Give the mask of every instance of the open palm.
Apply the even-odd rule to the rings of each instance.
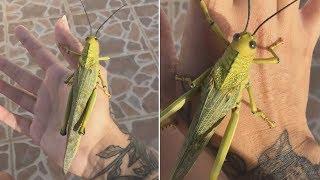
[[[68,69],[58,62],[60,61],[36,39],[27,29],[22,26],[18,26],[15,32],[16,36],[31,55],[45,72],[45,78],[41,79],[26,70],[19,67],[3,57],[0,57],[0,69],[12,79],[19,84],[22,88],[18,88],[9,84],[2,80],[0,82],[0,92],[9,98],[26,110],[33,114],[32,120],[10,112],[3,107],[0,107],[0,119],[5,123],[14,129],[25,134],[31,138],[34,144],[39,145],[52,161],[53,160],[62,166],[66,145],[66,136],[61,136],[59,132],[64,120],[64,117],[68,95],[70,88],[64,82],[67,76],[71,74],[72,70]],[[88,156],[95,153],[93,149],[106,135],[108,128],[114,128],[115,124],[111,120],[109,113],[109,101],[101,89],[98,92],[97,100],[91,116],[86,127],[86,133],[83,137],[77,154],[71,166],[70,171],[78,175],[82,175],[86,173],[88,163]],[[66,18],[64,17],[57,22],[55,30],[56,40],[58,44],[64,45],[74,51],[81,52],[82,48],[81,44],[70,32]],[[60,49],[72,69],[76,68],[79,58],[75,55],[66,53],[65,49]],[[101,71],[105,78],[106,72],[102,67]]]

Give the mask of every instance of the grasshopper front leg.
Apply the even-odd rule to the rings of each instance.
[[[280,62],[280,58],[278,56],[274,51],[275,48],[281,44],[283,44],[283,42],[282,38],[279,38],[279,39],[270,45],[267,49],[273,56],[269,58],[258,58],[254,59],[254,63],[259,64],[278,64]]]
[[[94,105],[96,101],[97,92],[97,88],[95,88],[90,96],[90,97],[87,103],[83,113],[78,121],[75,125],[73,129],[74,131],[78,131],[79,134],[85,134],[85,128],[90,115],[93,109]]]
[[[221,170],[222,166],[224,162],[232,141],[238,122],[239,119],[240,103],[237,103],[237,105],[232,111],[231,117],[227,127],[224,134],[223,138],[219,147],[219,149],[216,158],[214,162],[213,168],[210,174],[210,179],[213,180],[217,180]]]
[[[110,98],[111,96],[109,92],[108,91],[107,85],[106,84],[103,79],[101,75],[101,73],[99,73],[98,77],[99,77],[103,90],[106,95]]]
[[[99,61],[107,61],[111,58],[108,56],[102,56],[104,57],[99,57]]]
[[[81,53],[76,52],[72,50],[68,47],[64,45],[60,44],[58,44],[58,48],[59,47],[64,50],[67,54],[73,54],[77,56],[81,56]]]
[[[256,106],[255,100],[253,95],[253,91],[251,86],[249,82],[246,86],[247,91],[249,96],[250,106],[251,111],[255,116],[259,116],[260,117],[265,121],[267,122],[270,128],[276,127],[275,126],[275,122],[271,120],[266,116],[264,112],[263,113],[260,109],[259,110]]]
[[[200,0],[200,6],[203,13],[206,19],[209,24],[211,30],[217,34],[218,36],[219,37],[224,41],[225,45],[229,45],[230,44],[229,42],[224,36],[221,30],[218,25],[214,22],[212,18],[210,17],[209,12],[207,8],[206,3],[205,4],[204,0]]]
[[[185,82],[187,82],[190,87],[193,88],[197,86],[200,86],[204,80],[210,73],[212,71],[212,67],[208,68],[207,70],[194,80],[192,81],[190,77],[187,77],[180,75],[177,74],[175,77],[175,80]]]

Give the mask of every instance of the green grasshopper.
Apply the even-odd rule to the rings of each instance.
[[[75,54],[79,56],[79,63],[78,67],[73,74],[66,79],[65,83],[70,85],[72,84],[68,99],[65,116],[65,120],[62,128],[61,129],[60,134],[64,136],[67,135],[67,142],[64,160],[63,170],[66,174],[68,170],[80,144],[81,136],[85,134],[85,129],[86,125],[94,106],[96,100],[97,94],[97,87],[101,87],[107,96],[110,97],[107,87],[101,75],[100,70],[100,66],[99,61],[105,61],[109,60],[109,57],[99,57],[100,50],[99,46],[99,42],[97,36],[100,30],[106,22],[122,8],[127,4],[122,6],[109,16],[101,25],[93,36],[92,32],[92,27],[88,15],[84,6],[83,2],[80,0],[85,12],[88,22],[90,26],[90,35],[86,39],[85,45],[83,50],[80,54],[71,50],[66,47],[60,46],[65,49],[67,53],[71,53]]]
[[[273,49],[283,42],[281,37],[266,49],[271,53],[272,57],[266,58],[256,58],[257,45],[255,35],[261,26],[273,17],[297,1],[295,0],[290,3],[269,17],[258,26],[252,34],[247,31],[248,24],[250,19],[250,0],[248,0],[248,14],[246,26],[242,32],[234,34],[233,39],[231,43],[223,37],[221,30],[214,22],[209,15],[205,2],[200,0],[200,6],[206,18],[210,25],[210,29],[221,37],[227,46],[224,53],[214,66],[208,69],[192,82],[189,78],[177,75],[175,80],[185,81],[189,83],[191,89],[177,99],[160,113],[161,120],[160,124],[162,129],[172,123],[170,117],[184,106],[196,92],[201,91],[200,99],[200,103],[190,127],[181,151],[178,156],[177,164],[172,175],[171,179],[178,180],[183,179],[193,165],[199,155],[208,143],[214,133],[216,128],[227,114],[231,110],[231,117],[221,143],[210,175],[210,179],[217,179],[231,144],[238,121],[239,117],[240,103],[242,99],[242,92],[245,88],[249,95],[250,106],[252,113],[267,122],[270,128],[275,126],[275,122],[269,119],[256,105],[249,79],[249,72],[251,64],[275,64],[279,63],[279,58]]]

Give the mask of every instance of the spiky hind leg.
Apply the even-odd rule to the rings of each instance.
[[[183,77],[185,76],[176,75],[176,80],[181,81],[188,82],[189,85],[191,89],[185,93],[160,112],[160,125],[161,129],[162,129],[169,126],[173,124],[172,119],[173,118],[168,118],[171,116],[181,109],[185,104],[188,101],[194,96],[197,91],[199,91],[201,85],[204,80],[210,73],[212,69],[213,68],[209,68],[197,78],[194,80],[193,81],[189,78]]]
[[[210,174],[210,180],[217,180],[221,170],[222,166],[224,162],[229,149],[232,142],[233,137],[238,123],[239,117],[240,104],[238,103],[237,105],[232,111],[231,117],[227,127],[220,145],[219,148],[216,158],[214,162],[213,168]]]
[[[60,133],[63,136],[65,136],[67,133],[68,119],[69,121],[70,112],[72,104],[71,105],[72,99],[72,87],[69,93],[67,104],[65,116],[64,121],[63,127],[61,128]]]
[[[199,86],[196,86],[181,96],[160,112],[160,127],[163,128],[167,127],[168,126],[173,123],[171,118],[168,118],[171,116],[181,109],[185,104],[186,102],[190,100],[199,89]]]
[[[63,82],[68,85],[72,85],[74,73],[69,76],[68,75],[67,79]]]
[[[73,129],[74,131],[78,131],[79,134],[85,134],[85,129],[86,125],[91,113],[92,113],[93,108],[96,101],[97,91],[97,89],[95,88],[90,96],[90,97],[87,103],[83,113],[78,121],[75,125]]]

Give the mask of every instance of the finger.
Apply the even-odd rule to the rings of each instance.
[[[8,173],[3,171],[1,171],[0,174],[0,179],[3,180],[14,180],[12,176]]]
[[[36,102],[36,97],[25,91],[9,84],[6,82],[2,80],[0,80],[0,92],[4,95],[26,110],[32,113],[33,113],[34,106]]]
[[[308,0],[308,2],[301,8],[301,12],[302,18],[305,23],[304,24],[308,26],[306,29],[312,29],[317,34],[319,34],[320,28],[320,1],[318,0]]]
[[[31,120],[24,117],[10,112],[6,109],[4,107],[0,106],[0,121],[1,121],[7,125],[15,130],[28,136],[29,136],[30,132],[30,126],[32,122]]]
[[[67,19],[66,16],[63,16],[62,18],[58,20],[55,26],[55,34],[56,42],[67,47],[71,50],[76,52],[81,53],[83,47],[79,40],[73,36],[68,25]],[[75,69],[77,67],[79,56],[72,53],[68,53],[63,49],[59,47],[60,51],[62,54],[66,59],[70,65],[71,67]]]
[[[0,70],[3,72],[20,85],[20,86],[34,95],[37,95],[37,93],[39,89],[42,82],[42,80],[38,77],[30,72],[17,66],[16,64],[12,63],[5,58],[1,56],[0,57]]]
[[[57,64],[57,61],[55,59],[56,57],[37,40],[24,26],[20,25],[15,30],[15,34],[18,39],[22,44],[28,51],[31,55],[33,57],[34,57],[37,63],[41,68],[45,70],[49,68],[48,67],[54,64]]]
[[[174,98],[175,86],[175,81],[174,79],[176,71],[176,67],[178,63],[178,59],[176,56],[176,51],[173,40],[171,27],[166,15],[162,9],[160,11],[160,35],[161,39],[160,50],[160,67],[161,73],[160,71],[161,79],[160,77],[161,83],[161,97],[161,106],[166,105]]]
[[[287,20],[289,18],[295,17],[294,15],[298,14],[299,10],[299,6],[300,0],[296,1],[298,2],[295,2],[287,8],[286,7],[285,12],[282,12],[278,14],[279,21],[280,20]],[[292,0],[278,0],[277,3],[277,9],[278,11],[292,2],[294,1]]]
[[[219,0],[203,0],[207,6],[207,10],[208,9],[210,13],[208,14],[215,14],[212,12],[217,12],[219,9],[219,12],[223,12],[227,10],[231,10],[230,9],[233,5],[233,0],[227,0],[223,1]],[[213,16],[212,18],[214,18]]]

